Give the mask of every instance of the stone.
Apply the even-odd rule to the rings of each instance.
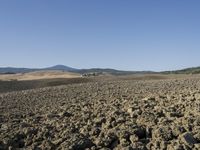
[[[188,132],[182,135],[181,136],[181,141],[185,144],[190,147],[193,147],[195,143],[196,145],[197,141],[195,138],[194,138],[192,133]]]
[[[146,129],[142,127],[139,127],[135,129],[134,133],[139,139],[143,139],[146,138]]]

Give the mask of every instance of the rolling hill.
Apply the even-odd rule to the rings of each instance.
[[[41,71],[54,70],[70,72],[78,73],[82,74],[93,73],[93,72],[98,73],[105,73],[115,75],[122,75],[137,74],[141,74],[154,73],[156,72],[148,71],[126,71],[111,69],[94,68],[88,69],[78,69],[62,65],[58,65],[54,66],[45,68],[20,68],[8,67],[0,68],[0,73],[3,74],[9,74],[22,73],[26,73],[36,71]]]
[[[22,73],[26,73],[35,71],[39,71],[54,70],[62,71],[73,72],[77,72],[79,69],[72,68],[67,66],[61,65],[55,65],[55,66],[44,68],[22,68],[8,67],[4,67],[0,68],[0,73],[3,74],[7,74]]]
[[[70,67],[63,65],[55,65],[55,66],[44,68],[22,68],[8,67],[4,67],[0,68],[0,74],[9,74],[22,73],[26,73],[36,71],[40,71],[55,70],[67,72],[80,73],[80,74],[97,73],[102,73],[114,75],[123,75],[140,74],[154,74],[158,73],[165,74],[196,74],[200,73],[200,67],[193,67],[179,70],[169,71],[158,72],[150,71],[126,71],[113,69],[105,68],[107,69],[100,68],[82,69],[78,69]]]
[[[190,67],[192,68],[187,68],[179,70],[169,71],[165,71],[161,73],[170,74],[199,74],[200,72],[200,67]]]

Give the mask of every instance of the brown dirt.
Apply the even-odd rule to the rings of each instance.
[[[76,73],[67,72],[59,71],[37,71],[33,72],[27,73],[9,74],[1,74],[0,76],[0,80],[5,81],[11,81],[15,80],[19,81],[32,80],[49,79],[62,78],[80,78],[80,74]]]
[[[146,78],[138,79],[127,77],[110,77],[106,79],[101,77],[97,78],[89,78],[89,82],[49,87],[40,88],[15,92],[3,93],[0,94],[0,149],[15,149],[19,148],[30,149],[71,149],[78,150],[80,149],[95,150],[99,149],[104,150],[134,150],[157,149],[162,150],[181,149],[189,149],[200,150],[200,76],[169,76],[164,79],[156,78]]]

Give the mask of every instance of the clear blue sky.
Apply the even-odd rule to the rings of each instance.
[[[196,0],[103,0],[0,0],[0,66],[31,67],[45,67],[58,64],[62,64],[77,68],[90,68],[94,67],[111,68],[127,70],[170,70],[194,66],[200,66],[200,1]]]

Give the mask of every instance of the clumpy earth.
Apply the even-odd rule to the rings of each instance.
[[[0,94],[0,150],[8,149],[12,150],[16,149],[51,150],[129,150],[200,150],[200,77],[188,77],[188,78],[140,81],[131,80],[115,81],[106,81],[76,84],[53,87],[49,87],[15,92],[3,93]]]

